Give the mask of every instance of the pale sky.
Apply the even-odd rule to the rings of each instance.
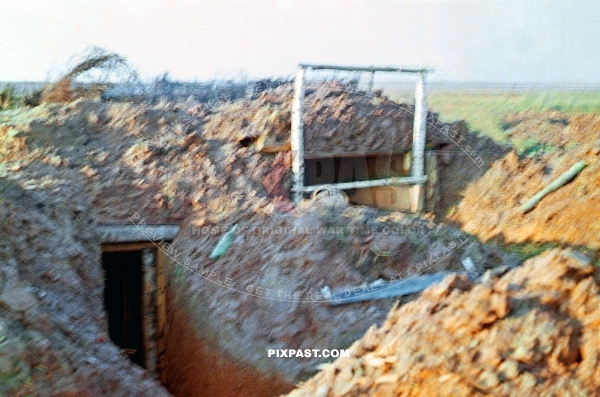
[[[232,77],[240,73],[253,77],[292,75],[299,62],[313,62],[364,65],[425,66],[437,69],[431,79],[451,81],[600,84],[600,6],[597,0],[370,0],[217,0],[159,0],[149,1],[127,0],[0,0],[0,81],[45,80],[52,69],[64,64],[73,55],[95,44],[125,56],[145,77],[166,72],[179,79],[205,79],[215,77]]]

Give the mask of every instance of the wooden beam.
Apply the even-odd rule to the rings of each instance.
[[[427,106],[425,84],[425,73],[417,73],[417,80],[415,90],[415,111],[413,129],[412,169],[411,176],[414,178],[420,178],[424,176],[424,153],[426,137],[426,129],[427,115],[428,111]],[[423,211],[424,201],[424,190],[422,185],[418,184],[413,187],[413,191],[411,197],[411,211],[416,213]]]
[[[348,71],[371,72],[389,72],[412,73],[425,73],[432,72],[434,69],[418,68],[387,67],[363,66],[347,66],[341,65],[321,64],[301,63],[299,66],[302,68],[310,68],[314,70],[337,70]]]
[[[96,231],[103,243],[142,242],[147,241],[173,240],[179,230],[179,226],[166,224],[160,225],[142,225],[128,224],[126,225],[99,225],[96,227]]]
[[[370,73],[370,75],[369,82],[367,88],[367,92],[368,94],[372,94],[374,85],[374,81],[375,71],[374,71]]]
[[[167,382],[167,377],[168,375],[165,363],[166,341],[166,292],[165,269],[165,257],[162,245],[157,250],[156,268],[157,286],[156,308],[157,322],[156,336],[157,334],[157,363],[156,368],[160,381],[164,386]]]
[[[298,71],[295,80],[293,101],[292,106],[291,129],[291,147],[293,158],[292,163],[294,195],[293,199],[296,204],[300,202],[303,196],[304,174],[304,146],[303,125],[302,106],[304,101],[305,89],[305,69],[301,66]]]
[[[146,248],[152,248],[156,247],[156,244],[149,242],[137,242],[133,243],[114,243],[102,244],[102,252],[119,252],[138,251],[142,250]]]
[[[311,192],[329,187],[333,187],[340,190],[367,188],[379,186],[405,185],[408,184],[423,184],[427,179],[426,175],[420,178],[406,177],[396,177],[392,178],[363,181],[341,183],[306,186],[302,188],[302,192]]]
[[[436,152],[431,151],[426,151],[425,156],[425,171],[428,179],[425,185],[425,203],[424,210],[427,212],[434,212],[438,205],[440,196],[438,180],[438,165]]]

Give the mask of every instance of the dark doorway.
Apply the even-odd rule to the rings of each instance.
[[[102,261],[105,274],[105,284],[104,295],[105,309],[108,316],[109,334],[114,343],[123,349],[129,356],[132,361],[144,368],[144,352],[142,314],[142,294],[143,290],[142,251],[129,251],[127,252],[106,252],[102,254]]]

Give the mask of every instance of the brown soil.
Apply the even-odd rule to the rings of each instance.
[[[534,137],[550,144],[564,145],[541,151],[532,157],[520,156],[513,152],[493,164],[490,170],[480,179],[465,190],[464,198],[450,218],[462,225],[464,230],[477,236],[484,241],[495,238],[511,243],[524,243],[529,242],[565,244],[588,247],[598,250],[600,246],[600,211],[600,165],[599,116],[584,115],[559,118],[568,121],[568,125],[560,124],[560,131],[548,135],[531,133]],[[585,160],[588,165],[574,180],[542,199],[533,210],[524,215],[519,208],[545,186],[580,160]],[[512,129],[522,135],[524,130],[536,122],[534,114],[525,114]],[[552,114],[553,119],[558,118],[558,114]]]
[[[529,111],[508,114],[503,118],[503,122],[507,128],[507,135],[514,140],[533,140],[533,141],[564,148],[573,148],[584,145],[597,144],[600,137],[600,119],[597,115],[591,114],[581,114],[569,115],[556,111]]]
[[[382,152],[410,150],[412,143],[412,132],[414,116],[414,106],[395,103],[384,97],[371,97],[359,92],[345,90],[341,84],[331,83],[308,88],[305,100],[303,123],[306,153],[339,152]],[[205,137],[212,139],[240,141],[247,139],[256,140],[259,145],[274,146],[289,146],[293,89],[292,85],[288,84],[263,93],[257,100],[240,100],[226,104],[216,109],[216,113],[208,116],[205,128]],[[428,127],[431,132],[427,137],[427,143],[431,145],[450,144],[451,140],[441,132],[443,125],[434,114],[429,114]]]
[[[166,345],[167,388],[174,397],[185,397],[189,396],[202,397],[216,396],[229,397],[263,397],[276,396],[289,391],[293,389],[294,385],[283,380],[276,374],[261,373],[250,365],[241,364],[230,357],[226,357],[209,341],[203,339],[195,333],[194,329],[189,323],[189,319],[173,300],[171,293],[168,297],[168,308],[169,318]]]
[[[451,275],[443,283],[427,289],[419,299],[392,311],[381,328],[373,327],[350,348],[350,357],[337,359],[309,381],[303,384],[288,396],[427,396],[484,395],[489,396],[596,395],[600,394],[600,345],[597,340],[600,329],[600,289],[593,276],[594,268],[583,258],[572,252],[553,250],[528,261],[500,279],[487,277],[482,284],[473,284],[463,278]]]

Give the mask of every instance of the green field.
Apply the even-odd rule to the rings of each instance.
[[[600,91],[561,92],[557,91],[533,92],[501,92],[457,91],[435,91],[428,94],[428,101],[430,110],[439,114],[443,122],[450,122],[465,119],[471,131],[475,131],[488,136],[499,142],[506,142],[506,137],[502,128],[502,117],[509,113],[530,110],[556,110],[570,114],[577,113],[600,113]],[[411,93],[399,93],[388,95],[393,99],[410,97]]]

